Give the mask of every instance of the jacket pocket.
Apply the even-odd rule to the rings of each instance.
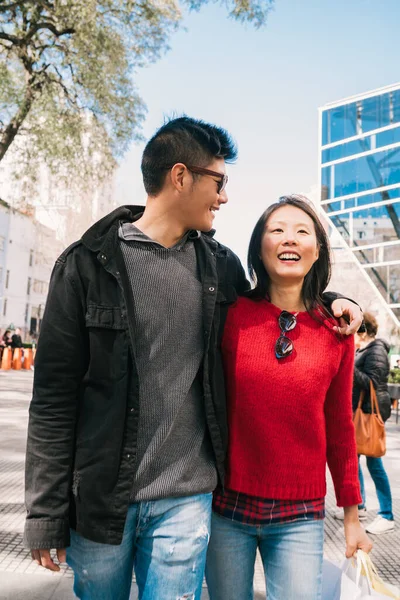
[[[127,327],[123,315],[123,313],[120,307],[114,307],[99,305],[88,305],[85,319],[86,327],[95,328],[103,328],[117,330],[123,330]]]

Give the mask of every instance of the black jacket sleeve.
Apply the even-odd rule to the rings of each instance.
[[[371,375],[369,376],[365,373],[356,367],[355,366],[354,373],[354,381],[356,385],[360,388],[365,390],[369,390],[370,388],[370,380],[372,380],[376,388],[377,383],[372,377]]]
[[[84,321],[85,315],[76,285],[66,273],[65,262],[57,262],[53,271],[35,359],[35,370],[32,401],[30,405],[26,461],[26,497],[27,519],[25,529],[25,544],[32,549],[62,548],[69,544],[69,525],[68,518],[74,447],[74,438],[79,390],[86,368],[86,341]]]
[[[359,306],[354,300],[343,295],[339,293],[331,291],[327,292],[324,292],[322,296],[323,301],[325,306],[330,310],[333,302],[337,299],[343,298],[344,299],[348,300],[354,304],[358,306]]]

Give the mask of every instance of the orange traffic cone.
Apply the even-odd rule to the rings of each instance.
[[[11,349],[7,346],[3,351],[2,359],[1,364],[1,369],[5,370],[9,370],[11,367]]]
[[[23,369],[30,370],[33,363],[32,350],[33,349],[27,348],[23,350],[24,354],[24,356]]]
[[[19,348],[15,348],[13,358],[12,365],[12,369],[16,370],[20,370],[21,368],[21,350],[23,350]]]

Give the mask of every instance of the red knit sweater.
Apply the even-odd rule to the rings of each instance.
[[[297,313],[297,327],[287,334],[294,344],[294,351],[288,358],[275,359],[274,346],[280,334],[278,319],[281,309],[265,300],[256,301],[241,297],[229,310],[222,344],[227,390],[230,440],[228,455],[226,487],[240,492],[271,499],[311,500],[326,495],[326,461],[331,471],[339,507],[361,503],[351,399],[354,358],[353,336],[340,339],[331,329],[336,323],[326,320],[325,325],[317,322],[306,312]]]

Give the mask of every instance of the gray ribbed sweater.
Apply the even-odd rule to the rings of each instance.
[[[129,222],[120,227],[120,243],[133,293],[135,345],[139,384],[139,430],[135,480],[131,497],[132,501],[139,501],[209,492],[215,488],[217,481],[216,469],[205,420],[202,386],[200,372],[204,349],[203,344],[202,311],[202,287],[198,277],[195,247],[197,232],[189,233],[172,248],[166,248],[149,238]]]

